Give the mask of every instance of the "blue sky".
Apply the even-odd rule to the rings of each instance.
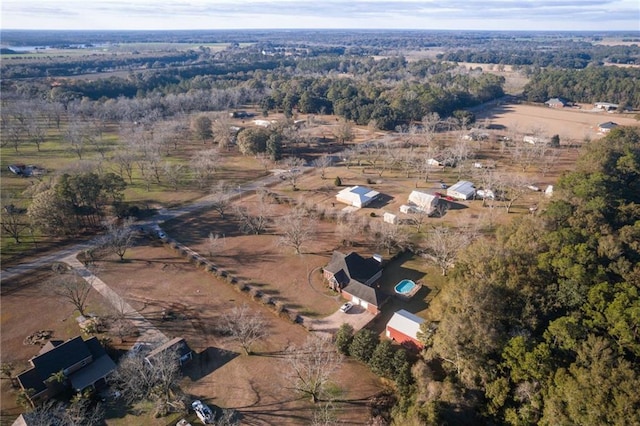
[[[364,0],[87,0],[1,0],[1,26],[5,29],[187,29],[312,28],[426,29],[535,30],[575,30],[640,31],[640,2],[635,0]]]

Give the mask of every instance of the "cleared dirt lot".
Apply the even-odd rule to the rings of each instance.
[[[597,132],[598,124],[608,121],[612,121],[620,125],[631,126],[638,126],[638,121],[633,118],[631,114],[613,114],[600,111],[596,112],[591,111],[592,105],[583,105],[580,109],[568,108],[556,109],[541,105],[506,103],[487,110],[476,113],[478,121],[489,120],[492,127],[496,128],[503,127],[508,131],[523,134],[540,132],[549,138],[557,133],[560,137],[561,144],[569,142],[582,142],[586,139],[594,139],[603,136]]]
[[[187,369],[183,385],[185,391],[214,405],[239,410],[245,425],[309,424],[316,407],[292,392],[283,376],[287,363],[283,352],[290,344],[301,345],[309,334],[304,328],[279,317],[230,285],[195,267],[159,242],[141,238],[138,245],[128,252],[124,264],[114,259],[97,262],[97,275],[151,322],[169,337],[184,336],[197,355]],[[2,362],[14,362],[17,374],[25,367],[28,359],[36,354],[40,347],[23,345],[22,340],[35,330],[52,329],[54,338],[65,339],[78,335],[80,331],[73,317],[73,307],[56,298],[47,282],[49,270],[22,277],[9,285],[2,285]],[[346,361],[336,374],[336,388],[340,390],[335,406],[337,415],[347,424],[358,424],[369,415],[367,400],[381,390],[379,379],[364,366],[350,361]],[[269,320],[270,337],[254,346],[254,356],[240,355],[241,350],[217,331],[222,315],[233,307],[246,303]],[[21,410],[15,405],[15,392],[10,388],[8,380],[2,380],[2,421],[12,421]],[[125,417],[113,419],[113,424],[166,424],[166,419],[137,418],[125,413]],[[88,311],[107,316],[113,313],[98,294],[92,294]],[[129,335],[122,344],[117,336],[111,335],[114,346],[127,349],[137,338]]]

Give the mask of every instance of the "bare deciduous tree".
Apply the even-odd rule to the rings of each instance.
[[[120,223],[112,222],[105,223],[106,232],[101,241],[101,247],[115,254],[123,261],[126,251],[130,248],[133,243],[135,236],[132,226],[135,220],[131,218],[127,218]]]
[[[336,232],[343,245],[350,246],[356,243],[358,237],[362,235],[365,225],[361,218],[356,215],[350,214],[346,214],[342,215],[338,218],[338,222],[336,226]]]
[[[24,231],[30,227],[25,214],[26,210],[15,206],[15,201],[16,201],[12,195],[7,195],[6,190],[2,195],[2,213],[0,217],[0,225],[2,226],[2,230],[7,233],[10,237],[14,239],[15,243],[20,243],[20,237],[23,231]]]
[[[301,167],[303,167],[305,163],[303,159],[295,157],[289,157],[284,160],[283,164],[287,170],[282,176],[291,184],[292,190],[297,191],[297,186],[298,179],[302,172]]]
[[[473,239],[473,233],[465,229],[454,229],[443,226],[434,227],[426,237],[423,247],[426,255],[438,265],[441,269],[443,277],[448,271],[454,264],[454,262],[460,250],[470,244]]]
[[[167,181],[174,191],[177,191],[184,178],[184,165],[166,162],[163,165],[163,171],[165,178],[166,176]]]
[[[326,168],[330,166],[332,161],[331,162],[331,157],[330,157],[326,154],[325,154],[313,160],[313,161],[312,165],[317,168],[320,169],[321,175],[321,179],[325,180],[326,176]]]
[[[155,403],[156,414],[162,415],[172,411],[182,411],[186,409],[182,393],[178,385],[181,375],[178,355],[176,351],[168,350],[154,356],[153,360],[149,362],[140,353],[122,357],[117,368],[109,379],[111,385],[121,392],[123,398],[129,404],[147,400]]]
[[[237,206],[235,212],[239,219],[241,232],[248,234],[256,234],[256,235],[264,233],[271,222],[270,213],[271,215],[271,209],[265,198],[260,198],[258,202],[257,213],[254,215],[250,213],[246,207],[242,206]]]
[[[281,230],[281,234],[278,240],[279,245],[293,248],[296,254],[301,254],[302,246],[308,242],[313,240],[315,236],[315,218],[311,217],[307,211],[301,208],[293,208],[290,213],[278,219],[278,226]]]
[[[212,127],[212,122],[210,118],[204,115],[197,116],[192,122],[192,128],[195,134],[201,139],[204,144],[207,139],[211,138],[213,134]]]
[[[353,140],[355,136],[352,123],[345,119],[346,120],[342,120],[334,130],[334,135],[339,144],[345,144],[345,142],[349,142]]]
[[[228,335],[230,339],[238,343],[244,351],[246,355],[250,355],[252,345],[260,340],[266,338],[269,334],[268,324],[264,317],[258,313],[251,311],[247,304],[240,306],[236,306],[225,314],[223,318],[222,331]]]
[[[327,386],[332,375],[338,367],[342,357],[337,351],[329,338],[313,336],[309,336],[304,344],[300,347],[292,346],[286,349],[287,355],[283,361],[284,373],[290,388],[297,392],[307,396],[315,403],[325,396]]]
[[[234,142],[236,131],[233,127],[231,120],[228,113],[223,112],[215,115],[212,125],[213,139],[221,149],[227,149]]]
[[[229,208],[231,204],[231,198],[235,193],[233,189],[223,181],[219,181],[213,188],[209,197],[211,201],[211,208],[215,211],[219,213],[221,218],[225,220],[225,213]]]
[[[206,245],[209,256],[213,256],[224,248],[226,240],[225,241],[225,236],[217,233],[210,232],[207,239]]]
[[[200,188],[202,188],[208,185],[213,177],[220,163],[220,158],[218,148],[199,151],[195,153],[192,158],[191,165],[194,174],[194,178]]]
[[[380,250],[386,250],[389,255],[393,249],[401,251],[409,247],[409,237],[405,229],[397,225],[392,224],[377,220],[371,223],[370,228],[371,228],[370,233],[376,247]]]
[[[87,304],[87,300],[91,290],[92,286],[76,272],[71,270],[63,270],[53,278],[52,283],[55,293],[73,305],[80,315],[85,316],[85,312]]]

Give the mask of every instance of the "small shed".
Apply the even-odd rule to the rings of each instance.
[[[396,215],[391,213],[385,212],[383,215],[383,221],[394,225],[398,224],[398,219]]]
[[[193,352],[184,339],[185,338],[177,337],[168,341],[155,349],[148,354],[144,359],[151,365],[153,365],[155,359],[165,353],[174,351],[177,358],[181,366],[193,358]]]
[[[472,199],[474,196],[476,191],[474,186],[472,182],[466,181],[460,181],[447,189],[447,195],[456,199],[461,200],[465,200]]]
[[[376,191],[363,186],[353,186],[341,190],[336,196],[337,201],[341,202],[354,207],[361,208],[367,205],[377,198],[380,194]]]
[[[608,121],[609,122],[602,123],[598,125],[598,132],[603,133],[609,133],[610,131],[618,126],[618,124],[614,122]]]
[[[403,309],[395,312],[389,321],[386,326],[385,333],[386,337],[402,344],[411,344],[421,349],[424,345],[418,340],[417,336],[421,325],[425,320]]]

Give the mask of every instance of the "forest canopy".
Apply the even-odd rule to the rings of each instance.
[[[422,421],[434,420],[438,422],[481,421],[502,424],[637,424],[640,420],[640,370],[638,360],[640,352],[640,131],[636,128],[618,128],[606,137],[587,145],[575,170],[562,177],[551,202],[540,216],[524,217],[498,231],[495,242],[479,241],[469,247],[457,263],[451,280],[443,290],[446,307],[435,332],[432,324],[425,324],[422,336],[427,346],[424,356],[427,365],[415,367],[418,401],[408,412]],[[437,376],[438,364],[444,369],[446,378]],[[440,389],[440,397],[434,399],[435,389]]]

